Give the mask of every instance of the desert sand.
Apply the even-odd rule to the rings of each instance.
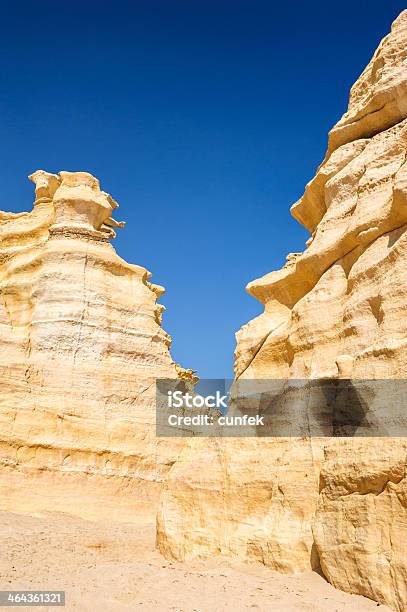
[[[0,512],[0,590],[66,590],[66,610],[117,612],[127,610],[186,612],[212,612],[229,609],[233,600],[233,611],[253,610],[331,612],[381,610],[389,609],[361,596],[347,594],[335,589],[315,572],[286,576],[259,565],[246,565],[219,558],[204,561],[198,560],[188,563],[166,561],[155,549],[155,524],[141,521],[137,524],[115,524],[91,522],[60,513],[31,516]],[[56,610],[60,608],[25,607],[24,610]]]

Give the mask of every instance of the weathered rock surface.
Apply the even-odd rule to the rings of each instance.
[[[303,253],[290,255],[284,268],[249,283],[247,290],[264,304],[264,313],[243,327],[237,334],[235,373],[238,379],[288,378],[295,379],[357,378],[362,379],[407,378],[407,55],[407,10],[393,24],[391,33],[383,40],[373,58],[352,89],[348,110],[330,133],[327,156],[291,213],[313,233]],[[158,519],[158,545],[166,556],[178,558],[222,554],[260,561],[277,570],[295,572],[319,565],[329,581],[338,588],[367,596],[401,610],[407,610],[407,513],[406,442],[401,438],[349,439],[327,438],[297,439],[269,439],[189,440],[171,471],[163,492]]]
[[[160,482],[174,460],[177,444],[155,439],[154,381],[158,377],[178,377],[179,371],[169,353],[170,339],[160,326],[163,307],[156,302],[164,290],[148,281],[150,274],[145,268],[127,263],[118,256],[109,242],[115,235],[114,228],[124,226],[112,219],[112,212],[118,206],[111,196],[101,190],[97,179],[85,172],[61,172],[58,176],[37,170],[30,178],[36,185],[36,199],[31,213],[0,213],[0,489],[0,507],[5,510],[26,511],[56,510],[78,514],[86,518],[105,516],[119,520],[131,520],[136,510],[156,499]]]

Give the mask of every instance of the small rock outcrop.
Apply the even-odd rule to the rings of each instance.
[[[129,264],[117,255],[109,241],[116,236],[115,230],[125,225],[112,217],[119,204],[101,189],[98,180],[86,172],[62,172],[57,175],[39,170],[29,177],[35,185],[34,209],[28,213],[0,213],[0,507],[6,510],[35,512],[45,510],[56,510],[93,518],[104,516],[129,521],[139,509],[155,503],[161,481],[174,460],[177,441],[155,440],[155,381],[157,377],[177,378],[189,374],[173,362],[169,352],[170,338],[160,325],[164,307],[156,302],[165,289],[149,282],[150,273],[143,267]]]
[[[407,379],[407,11],[402,12],[351,91],[348,110],[330,133],[327,155],[301,199],[292,207],[292,213],[312,234],[303,253],[290,254],[284,267],[250,283],[246,290],[264,304],[264,312],[237,332],[235,379],[331,379],[349,377],[357,379]],[[299,572],[310,568],[320,569],[331,583],[342,590],[367,596],[401,611],[407,609],[407,555],[404,544],[407,532],[407,445],[404,438],[285,438],[192,440],[187,441],[164,486],[158,520],[157,545],[166,556],[179,559],[221,554],[263,563],[281,572]]]

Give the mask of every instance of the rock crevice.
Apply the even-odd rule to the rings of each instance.
[[[370,63],[352,88],[347,112],[330,132],[327,155],[301,199],[292,207],[292,214],[312,233],[304,253],[289,255],[284,267],[248,284],[247,291],[264,304],[264,312],[236,333],[235,375],[238,380],[277,379],[407,379],[406,341],[407,335],[407,231],[407,11],[402,12]],[[158,518],[158,546],[166,556],[181,559],[220,554],[260,562],[282,572],[298,572],[319,566],[325,576],[337,588],[369,597],[400,611],[407,609],[407,558],[404,545],[407,523],[406,443],[403,438],[311,438],[284,438],[188,440],[165,481]],[[381,410],[367,381],[370,411]]]

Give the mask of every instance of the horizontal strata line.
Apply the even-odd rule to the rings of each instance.
[[[82,469],[78,468],[67,468],[62,466],[57,466],[53,467],[49,466],[32,466],[21,463],[13,463],[13,470],[28,472],[44,472],[57,473],[63,475],[72,474],[70,475],[99,476],[105,478],[119,478],[129,480],[137,479],[143,482],[151,482],[155,483],[160,482],[160,479],[153,476],[150,478],[145,477],[142,473],[136,472],[131,472],[121,473],[118,468],[117,472],[112,468],[103,468],[97,469],[92,467],[86,468],[85,465]],[[4,467],[10,467],[10,464],[4,464]],[[1,459],[0,461],[0,468],[1,466]]]
[[[79,319],[53,319],[51,320],[37,320],[29,323],[25,325],[19,325],[15,326],[5,325],[5,326],[14,328],[18,328],[33,327],[40,324],[65,323],[75,323],[75,324],[93,328],[100,328],[100,325],[88,322],[84,322]],[[105,331],[111,331],[129,334],[134,336],[138,336],[147,338],[151,338],[156,337],[159,333],[145,333],[139,332],[135,329],[122,327],[104,326],[103,329]],[[167,333],[160,329],[164,335]],[[150,315],[142,315],[146,318]],[[154,318],[152,314],[149,318]]]
[[[142,460],[145,456],[141,454],[132,453],[131,449],[124,451],[98,448],[74,446],[69,447],[60,445],[54,443],[36,442],[31,443],[17,438],[0,437],[0,442],[6,443],[11,448],[17,451],[21,449],[35,449],[52,450],[60,453],[64,453],[68,456],[82,453],[96,456],[99,458],[105,456],[108,460],[110,455],[111,456],[124,459],[138,459]],[[4,457],[0,455],[0,463],[5,458],[9,459],[9,457]]]

